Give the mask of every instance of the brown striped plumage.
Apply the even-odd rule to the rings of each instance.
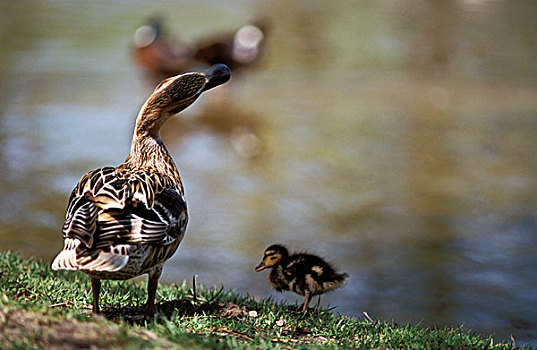
[[[63,227],[64,247],[52,264],[54,270],[79,270],[91,277],[93,293],[93,312],[99,312],[98,299],[101,279],[128,279],[147,273],[149,277],[148,288],[147,314],[154,314],[154,300],[162,266],[176,251],[185,233],[188,217],[182,183],[176,166],[160,138],[159,130],[167,119],[190,105],[205,91],[226,82],[231,74],[225,65],[217,65],[202,73],[188,73],[164,80],[147,100],[137,118],[130,152],[125,162],[116,168],[106,167],[91,171],[84,175],[72,192],[68,204],[65,223]]]
[[[304,303],[301,312],[305,312],[312,296],[319,295],[331,290],[338,288],[349,275],[346,273],[337,273],[331,265],[320,257],[311,254],[303,253],[289,254],[287,249],[280,245],[272,245],[265,250],[262,262],[255,269],[256,272],[264,270],[266,268],[272,269],[269,275],[269,283],[277,292],[288,291],[292,291],[305,297]]]

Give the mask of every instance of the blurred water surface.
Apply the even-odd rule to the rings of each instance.
[[[360,316],[365,310],[374,318],[443,326],[457,324],[504,339],[513,334],[517,342],[537,341],[537,156],[537,3],[532,1],[449,0],[435,1],[274,1],[119,1],[5,1],[0,4],[0,126],[0,247],[49,260],[62,248],[61,230],[68,194],[84,172],[100,166],[120,164],[128,153],[134,117],[154,85],[130,59],[132,33],[149,14],[165,14],[172,33],[186,42],[221,30],[229,30],[262,15],[272,23],[265,57],[257,69],[235,75],[227,88],[208,92],[196,104],[166,125],[162,135],[178,165],[185,185],[191,219],[185,240],[174,258],[165,267],[163,280],[178,283],[198,273],[200,283],[235,289],[259,297],[273,296],[295,302],[293,295],[278,295],[269,288],[265,274],[252,272],[266,246],[276,242],[323,255],[351,275],[345,287],[321,298],[324,305],[336,306],[339,313]],[[245,136],[257,135],[255,157],[240,146]]]

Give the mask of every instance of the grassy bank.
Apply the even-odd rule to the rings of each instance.
[[[430,329],[417,326],[361,320],[336,315],[328,310],[311,310],[304,316],[284,305],[267,300],[257,300],[220,289],[207,289],[197,286],[195,303],[192,289],[172,284],[159,286],[157,297],[157,316],[151,320],[141,318],[146,297],[145,283],[105,281],[101,292],[104,317],[96,317],[90,314],[91,294],[89,278],[80,273],[65,273],[52,271],[48,265],[7,252],[0,254],[0,348],[13,349],[47,348],[52,349],[88,348],[96,349],[107,348],[129,349],[158,348],[174,349],[219,348],[329,349],[350,348],[375,349],[511,349],[513,344],[497,343],[490,337],[483,337],[458,328]]]

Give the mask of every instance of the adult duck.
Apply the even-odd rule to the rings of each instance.
[[[149,316],[154,314],[156,292],[163,265],[176,251],[185,233],[188,217],[182,182],[176,166],[160,137],[160,128],[170,117],[191,105],[203,92],[226,82],[230,77],[230,71],[226,65],[216,65],[203,72],[186,73],[162,81],[143,105],[137,117],[130,152],[125,162],[117,167],[105,167],[91,171],[84,175],[72,192],[68,202],[66,218],[63,228],[64,247],[52,263],[53,270],[80,270],[91,278],[93,297],[93,312],[99,313],[99,296],[102,279],[124,280],[148,273],[148,295],[145,314]]]

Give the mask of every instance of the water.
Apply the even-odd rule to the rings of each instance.
[[[60,230],[69,193],[84,172],[100,166],[120,164],[127,156],[135,114],[154,86],[130,59],[131,35],[148,14],[165,13],[173,33],[187,41],[219,30],[235,28],[248,19],[265,16],[272,22],[266,56],[257,70],[234,75],[227,88],[206,93],[196,104],[166,125],[162,135],[181,171],[191,216],[186,238],[175,257],[165,267],[163,280],[177,283],[198,273],[200,283],[234,289],[258,297],[274,296],[292,303],[300,299],[270,290],[264,273],[252,272],[266,246],[277,242],[324,256],[351,275],[345,287],[322,297],[321,304],[335,306],[337,312],[361,317],[364,310],[374,318],[443,326],[456,324],[506,340],[512,333],[517,342],[537,342],[537,214],[537,157],[537,20],[537,4],[531,1],[438,1],[431,4],[415,1],[338,1],[211,2],[207,1],[107,2],[54,1],[1,2],[0,9],[0,171],[0,247],[51,260],[61,248]],[[254,149],[240,146],[254,134]]]

